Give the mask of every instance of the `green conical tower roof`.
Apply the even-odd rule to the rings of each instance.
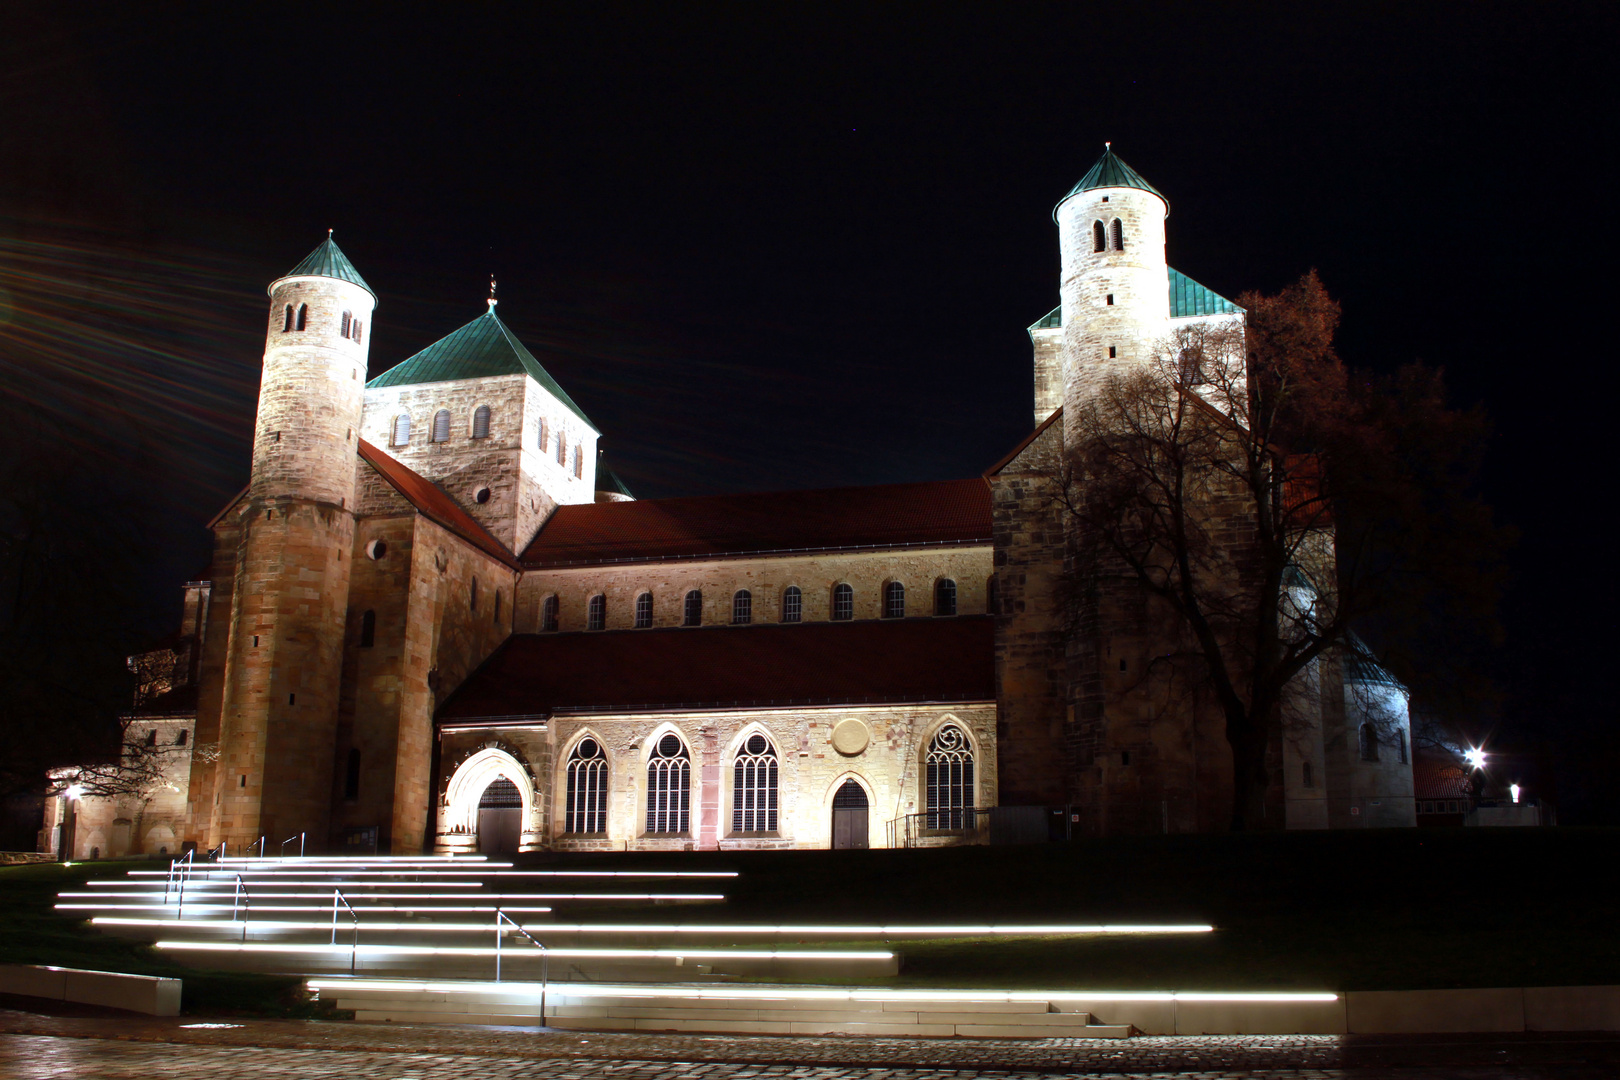
[[[445,381],[527,374],[546,389],[594,431],[600,432],[536,359],[497,317],[492,302],[487,312],[368,382],[368,388],[413,385]]]
[[[1118,187],[1135,188],[1149,192],[1164,200],[1168,208],[1168,199],[1111,151],[1111,144],[1105,144],[1105,152],[1080,180],[1060,201],[1058,205],[1077,194],[1094,189]]]
[[[329,231],[329,236],[284,277],[311,276],[327,277],[349,282],[363,288],[375,298],[376,294],[360,275],[351,262],[336,244]]]

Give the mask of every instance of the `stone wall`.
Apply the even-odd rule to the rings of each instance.
[[[62,854],[70,860],[148,855],[179,855],[187,830],[187,789],[193,761],[195,719],[188,716],[139,718],[129,723],[124,738],[142,745],[151,734],[161,766],[160,777],[143,791],[114,796],[55,797],[46,800],[42,838],[49,851],[61,851],[61,828],[71,825],[72,847]]]

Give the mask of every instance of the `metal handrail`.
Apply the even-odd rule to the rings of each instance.
[[[495,914],[496,957],[495,972],[495,982],[501,982],[501,947],[505,931],[502,926],[503,920],[532,944],[541,950],[542,960],[540,1011],[540,1027],[546,1027],[546,1003],[549,969],[549,950],[547,946],[534,937],[518,923],[507,915],[497,907]]]
[[[336,945],[337,923],[338,906],[340,902],[350,915],[353,925],[353,936],[351,946],[351,975],[355,974],[359,923],[357,915],[340,889],[334,889],[331,944]]]
[[[247,928],[251,905],[251,899],[249,891],[241,875],[235,874],[235,890],[233,894],[233,903],[232,920],[236,920],[238,900],[240,898],[242,909],[242,943],[246,941]]]
[[[300,858],[304,857],[306,832],[300,832],[300,833],[281,842],[279,856],[284,858],[286,845],[295,839],[299,841],[300,846],[299,855]]]
[[[266,837],[262,834],[258,841],[258,845],[260,849],[260,853],[259,857],[262,861],[266,856]],[[251,857],[252,845],[249,845],[248,852]]]
[[[166,904],[169,893],[174,884],[178,872],[182,877],[189,873],[192,866],[195,849],[188,849],[183,856],[171,860],[169,871],[166,879],[164,895],[164,903]],[[183,870],[177,869],[184,866]]]
[[[217,848],[211,849],[206,853],[210,861],[224,861],[227,856],[227,845],[228,841],[222,841]]]

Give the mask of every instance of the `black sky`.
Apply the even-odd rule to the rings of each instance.
[[[1571,4],[1138,5],[453,5],[12,5],[0,56],[0,234],[13,256],[37,240],[92,294],[132,297],[124,334],[85,335],[19,378],[102,387],[135,417],[150,407],[175,451],[150,478],[177,579],[202,558],[201,526],[246,477],[266,284],[298,261],[329,228],[380,296],[371,354],[375,374],[480,313],[490,273],[500,280],[501,315],[603,430],[610,461],[640,496],[975,476],[1026,433],[1032,419],[1028,325],[1057,303],[1057,244],[1050,210],[1108,141],[1170,200],[1170,263],[1224,295],[1279,288],[1314,266],[1345,309],[1340,350],[1350,364],[1386,371],[1414,358],[1446,367],[1459,404],[1483,403],[1497,422],[1485,488],[1503,518],[1521,528],[1502,669],[1513,731],[1570,745],[1612,722],[1613,545],[1600,523],[1608,477],[1613,149],[1612,8]]]

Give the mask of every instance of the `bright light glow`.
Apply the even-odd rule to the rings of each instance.
[[[1520,800],[1521,786],[1514,783],[1509,785],[1511,798],[1513,803],[1517,804]]]
[[[278,867],[260,867],[254,859],[224,870],[215,869],[218,864],[203,864],[189,873],[193,878],[228,872],[232,880],[239,874],[244,878],[279,878],[284,872],[290,876],[309,877],[320,876],[345,879],[369,877],[409,877],[414,880],[429,878],[508,877],[558,877],[683,879],[690,878],[735,878],[737,872],[650,872],[628,871],[562,871],[413,869],[365,870],[298,866]],[[130,877],[168,877],[170,871],[130,870]]]
[[[240,1024],[224,1023],[194,1023],[179,1025],[182,1029],[229,1029],[240,1028],[244,1026]]]
[[[725,934],[761,934],[795,936],[817,934],[845,936],[952,936],[1155,934],[1199,933],[1213,931],[1210,925],[1063,925],[1020,927],[970,926],[804,926],[585,924],[546,923],[531,923],[522,928],[537,933]],[[490,923],[414,922],[360,922],[364,930],[493,931]],[[330,925],[323,921],[283,921],[252,919],[249,928],[321,931]],[[103,917],[91,919],[94,924],[176,926],[173,918]],[[184,926],[240,929],[241,923],[234,920],[186,919]]]
[[[83,797],[85,790],[84,786],[76,783],[66,788],[61,794],[66,798],[72,800],[79,799]]]
[[[356,908],[357,912],[397,912],[402,911],[414,913],[469,912],[545,913],[554,910],[546,906],[470,905],[444,905],[429,907],[420,906],[364,905]],[[173,911],[175,904],[57,903],[54,908],[66,910],[142,910]],[[307,911],[330,912],[331,903],[308,905],[263,905],[255,899],[251,907],[252,912],[274,911],[279,912]],[[185,912],[202,911],[240,911],[240,905],[217,903],[186,903]],[[433,923],[412,923],[413,928],[433,928]],[[172,916],[161,921],[163,925],[177,925]],[[193,925],[189,919],[184,925]]]
[[[372,905],[375,901],[416,900],[434,901],[447,900],[573,900],[578,901],[601,900],[657,900],[724,901],[724,894],[685,893],[520,893],[516,894],[416,893],[373,892],[345,896],[352,902]],[[136,900],[143,896],[162,898],[162,890],[154,890],[146,894],[79,892],[60,892],[58,897],[77,899],[106,899],[116,901]],[[325,896],[329,905],[331,887],[328,883],[315,892],[284,893],[253,891],[251,895],[255,902],[259,899],[313,899]],[[187,887],[188,896],[211,892],[217,896],[234,892],[234,883],[194,884]],[[175,905],[176,892],[171,890],[167,905]],[[185,907],[200,906],[204,901],[186,901]],[[424,906],[422,910],[444,910],[437,906]]]
[[[547,948],[546,955],[559,958],[618,959],[672,959],[849,960],[882,961],[892,960],[896,954],[887,951],[807,950],[751,950],[704,948],[678,949],[609,949]],[[159,941],[154,944],[158,949],[250,953],[318,953],[347,958],[353,949],[361,956],[437,956],[494,957],[495,947],[464,947],[325,944],[233,943]],[[506,956],[534,956],[533,951],[505,949]]]
[[[322,881],[291,881],[277,879],[258,883],[264,885],[328,889],[341,886],[345,889],[368,889],[372,890],[416,887],[449,888],[479,888],[482,883],[475,881],[438,881],[429,883],[401,882],[369,882],[334,879]],[[227,878],[217,881],[196,875],[192,876],[186,887],[188,892],[193,890],[218,889],[230,890],[234,888],[235,874]],[[136,887],[151,888],[152,883],[147,881],[95,881],[86,883],[96,888],[113,887]]]
[[[908,990],[868,988],[797,988],[700,985],[618,984],[551,981],[546,988],[553,1001],[599,997],[652,998],[703,1000],[772,1000],[1001,1003],[1078,1002],[1165,1002],[1174,1001],[1239,1003],[1326,1003],[1338,1001],[1339,995],[1329,992],[1132,991]],[[373,991],[496,994],[538,998],[543,991],[541,983],[371,979],[370,978],[313,978],[305,981],[308,989],[319,991],[369,990]]]
[[[1485,768],[1487,757],[1486,752],[1481,748],[1471,748],[1464,753],[1465,759],[1472,768],[1477,769],[1481,769]]]

